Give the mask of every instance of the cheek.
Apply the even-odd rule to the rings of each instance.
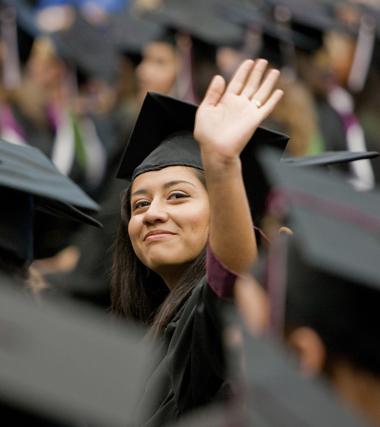
[[[128,227],[128,233],[133,247],[135,248],[136,244],[137,241],[140,234],[141,226],[141,221],[139,221],[137,217],[132,217],[129,222]]]
[[[189,219],[189,224],[191,224],[192,232],[196,235],[198,239],[203,237],[203,239],[207,239],[209,231],[209,222],[210,218],[209,205],[202,207],[196,212],[191,221]]]

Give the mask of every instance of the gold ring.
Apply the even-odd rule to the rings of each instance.
[[[254,98],[254,99],[251,100],[256,104],[256,105],[258,109],[262,106],[262,105],[261,101],[258,100]]]

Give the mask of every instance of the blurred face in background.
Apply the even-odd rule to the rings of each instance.
[[[175,83],[178,71],[178,58],[174,46],[165,42],[154,42],[147,45],[143,51],[143,59],[136,69],[136,73],[138,90],[138,96],[141,101],[145,98],[146,93],[150,91],[168,95],[171,91]]]
[[[331,68],[335,81],[342,86],[346,86],[350,72],[355,52],[356,41],[352,37],[346,34],[335,32],[330,32],[326,37],[326,45],[331,63]]]
[[[27,66],[29,75],[35,85],[41,89],[48,90],[55,89],[61,85],[63,76],[65,73],[65,66],[63,61],[56,55],[54,47],[51,41],[47,38],[42,37],[35,40]]]

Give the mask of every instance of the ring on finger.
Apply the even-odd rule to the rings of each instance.
[[[260,102],[258,99],[253,98],[252,101],[253,102],[255,103],[258,109],[262,106],[261,100]]]

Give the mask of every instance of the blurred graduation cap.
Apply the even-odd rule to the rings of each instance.
[[[306,52],[313,52],[319,49],[323,44],[323,39],[324,33],[330,30],[343,31],[349,31],[334,16],[333,11],[330,5],[323,2],[312,0],[303,1],[301,0],[269,0],[266,4],[267,11],[272,14],[272,18],[275,23],[283,29],[288,28],[290,37],[289,38],[294,46]]]
[[[200,154],[200,148],[193,136],[195,117],[197,106],[160,94],[149,92],[146,97],[127,145],[117,176],[123,179],[133,179],[139,174],[149,171],[162,169],[167,166],[180,165],[203,169]],[[253,217],[259,214],[268,189],[263,180],[263,173],[256,156],[257,147],[264,146],[270,146],[278,149],[277,158],[279,162],[289,137],[280,133],[262,128],[258,128],[242,153],[241,158],[243,166],[243,176]]]
[[[37,16],[38,27],[46,33],[49,34],[53,41],[60,57],[73,67],[73,69],[78,70],[86,76],[103,78],[108,84],[114,81],[116,74],[116,61],[118,53],[116,48],[107,38],[102,29],[90,23],[80,12],[69,6],[62,6],[60,7],[51,7],[42,9]]]
[[[134,10],[143,18],[159,24],[167,30],[167,35],[171,34],[178,54],[183,64],[177,78],[177,88],[180,98],[190,102],[198,103],[203,97],[211,78],[218,73],[216,62],[217,46],[240,45],[244,39],[244,32],[242,28],[220,16],[213,1],[197,0],[190,2],[183,0],[164,0],[162,1],[149,3],[142,1],[135,1]]]
[[[224,405],[211,405],[204,409],[198,410],[183,418],[180,423],[169,426],[174,427],[178,425],[182,427],[223,427],[231,425],[261,427],[367,427],[371,426],[357,413],[343,404],[329,385],[321,379],[317,380],[306,379],[301,376],[292,356],[286,348],[278,341],[254,337],[248,333],[241,320],[236,313],[227,313],[234,323],[237,330],[241,330],[243,334],[244,373],[242,374],[241,359],[241,351],[235,350],[240,359],[232,362],[232,374],[236,387],[237,395]],[[231,363],[231,353],[229,358]]]
[[[344,150],[340,151],[329,151],[319,154],[315,155],[305,156],[286,158],[281,159],[281,164],[286,164],[291,166],[300,167],[327,167],[334,164],[345,163],[365,159],[370,159],[378,157],[379,153],[375,151],[354,152]]]
[[[196,0],[190,3],[185,0],[162,0],[164,1],[154,2],[147,7],[144,2],[136,1],[134,6],[139,13],[146,18],[165,26],[169,28],[173,28],[207,43],[215,46],[232,44],[241,42],[243,38],[243,33],[241,29],[235,25],[220,17],[216,12],[216,6],[212,1]]]
[[[380,286],[380,267],[379,262],[380,248],[378,236],[380,231],[380,190],[363,193],[355,191],[343,175],[335,174],[333,179],[315,170],[278,165],[267,151],[260,155],[262,159],[262,164],[276,194],[280,194],[282,198],[281,204],[289,206],[282,212],[287,212],[286,225],[293,230],[294,235],[287,238],[287,249],[284,253],[286,269],[281,266],[281,273],[273,275],[267,284],[272,291],[272,296],[275,300],[273,306],[278,307],[276,327],[282,328],[284,309],[284,295],[292,295],[292,303],[296,308],[287,307],[286,311],[293,321],[317,319],[331,349],[339,345],[361,366],[376,366],[378,374],[380,370],[379,359],[380,353],[376,346],[368,343],[377,343],[380,336],[379,320]],[[273,271],[279,271],[279,265],[272,256],[273,264],[266,266]],[[366,340],[362,334],[363,329],[373,339]],[[340,338],[330,338],[338,329]],[[372,350],[365,353],[369,345]],[[355,348],[355,341],[361,343]]]
[[[27,146],[12,144],[0,139],[0,192],[3,202],[0,212],[0,247],[10,252],[20,261],[28,263],[33,259],[33,226],[35,209],[41,211],[65,218],[101,227],[100,223],[87,214],[98,211],[100,207],[90,198],[72,181],[61,173],[39,149]]]
[[[161,38],[165,30],[162,25],[143,18],[134,12],[132,8],[129,7],[120,13],[111,14],[107,28],[107,36],[120,52],[130,54],[140,54],[145,46],[150,42]]]
[[[323,44],[323,37],[325,32],[332,29],[342,31],[343,27],[334,17],[329,6],[319,1],[285,0],[271,0],[255,4],[234,0],[225,4],[219,11],[227,19],[254,33],[260,34],[261,40],[256,56],[268,59],[273,66],[280,68],[287,67],[294,72],[296,68],[296,49],[309,53],[316,52]]]
[[[277,342],[267,339],[260,339],[252,337],[248,332],[244,330],[244,348],[249,395],[247,405],[247,411],[248,425],[267,427],[318,427],[323,426],[340,427],[360,427],[370,426],[357,413],[343,405],[341,401],[328,385],[321,381],[302,378],[289,353]]]
[[[4,418],[2,424],[16,426],[15,420],[24,419],[24,425],[91,426],[123,427],[135,425],[134,412],[145,386],[146,374],[158,353],[153,345],[142,339],[145,332],[135,325],[110,319],[98,310],[66,299],[44,299],[43,304],[37,304],[34,297],[24,292],[13,283],[0,278],[0,361],[2,368],[0,374],[0,406],[3,414],[9,413],[11,419]],[[37,418],[41,423],[31,423]]]

